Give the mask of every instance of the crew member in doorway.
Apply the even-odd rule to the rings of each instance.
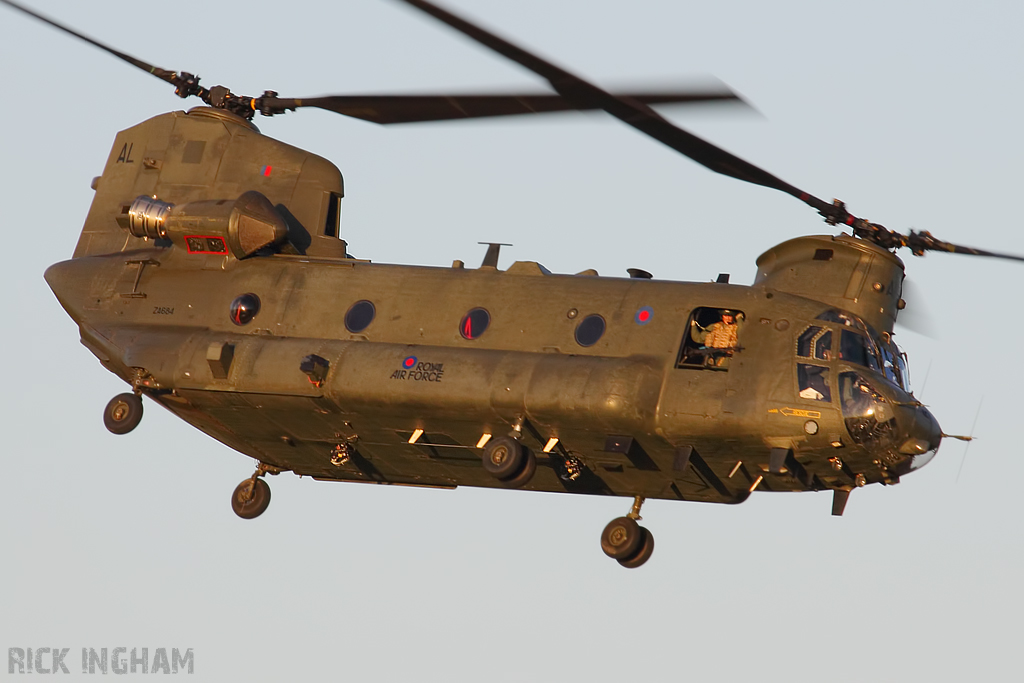
[[[734,311],[725,309],[720,312],[720,320],[699,331],[695,330],[694,338],[701,342],[708,351],[705,364],[711,367],[723,367],[727,365],[729,359],[738,347],[738,332],[739,328]],[[698,326],[695,320],[692,325]]]

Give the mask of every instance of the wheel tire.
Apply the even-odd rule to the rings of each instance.
[[[232,494],[231,505],[234,512],[243,519],[253,519],[262,514],[270,504],[271,496],[271,489],[265,480],[257,478],[251,494],[249,488],[252,483],[252,479],[247,479],[239,484]]]
[[[635,568],[639,567],[648,561],[653,553],[654,547],[654,538],[652,533],[644,527],[639,527],[643,537],[641,543],[640,547],[635,556],[625,559],[618,560],[620,565],[627,568]]]
[[[499,437],[492,440],[485,450],[483,457],[483,467],[490,474],[500,480],[507,481],[521,473],[526,463],[526,450],[521,443],[510,437]]]
[[[632,558],[641,547],[643,539],[642,530],[634,519],[627,517],[613,519],[604,529],[601,536],[601,546],[606,555],[616,560],[621,560]]]
[[[104,409],[103,421],[106,428],[112,433],[120,435],[126,434],[137,427],[143,416],[143,404],[140,397],[131,393],[122,393],[111,399]]]
[[[521,488],[531,481],[536,471],[537,465],[537,461],[533,452],[528,448],[521,446],[524,452],[525,461],[521,471],[512,478],[502,481],[503,488]]]

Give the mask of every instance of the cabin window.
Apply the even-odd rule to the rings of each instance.
[[[362,300],[352,305],[346,314],[344,320],[346,329],[352,333],[362,332],[371,324],[375,316],[375,307],[370,301]]]
[[[575,340],[580,346],[587,347],[592,346],[598,342],[605,332],[606,326],[604,318],[596,314],[586,316],[577,326],[575,333]]]
[[[474,308],[465,315],[460,323],[460,333],[462,337],[468,340],[473,340],[478,338],[485,332],[489,325],[490,319],[488,311],[483,308]]]
[[[693,310],[677,359],[676,368],[688,367],[726,370],[732,356],[742,348],[738,339],[746,316],[743,312],[730,309],[703,307]]]
[[[832,400],[829,380],[830,369],[826,367],[801,363],[797,365],[799,389],[799,397],[806,399],[828,402]]]
[[[233,323],[240,326],[245,325],[252,321],[259,312],[261,307],[260,300],[258,296],[252,293],[246,293],[235,298],[232,302],[230,308],[230,318]]]

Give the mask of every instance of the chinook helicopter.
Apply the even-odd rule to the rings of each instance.
[[[952,245],[921,232],[902,235],[850,214],[841,203],[827,203],[668,123],[648,106],[685,95],[610,94],[424,1],[405,0],[548,79],[558,96],[284,99],[271,92],[251,99],[219,86],[206,90],[193,75],[161,70],[57,25],[173,85],[181,97],[198,96],[208,107],[160,115],[117,134],[73,258],[50,267],[45,278],[95,356],[133,389],[108,403],[103,421],[114,434],[131,432],[142,419],[143,395],[259,464],[230,497],[234,512],[247,519],[263,514],[271,499],[265,475],[289,471],[326,480],[441,487],[475,486],[632,497],[630,514],[612,521],[601,534],[602,549],[626,568],[643,565],[653,553],[654,537],[636,522],[645,498],[740,504],[756,491],[833,491],[833,514],[842,514],[851,490],[871,483],[893,484],[934,457],[943,435],[934,416],[909,392],[905,358],[890,336],[902,305],[904,263],[893,253],[899,247],[1021,259]],[[386,123],[595,108],[604,110],[718,173],[787,192],[851,234],[801,237],[776,246],[759,257],[753,286],[658,281],[635,269],[630,279],[554,274],[529,261],[498,271],[498,245],[491,245],[481,267],[426,268],[378,264],[352,258],[339,234],[342,174],[327,160],[261,135],[251,122],[254,112],[270,115],[310,106]],[[54,24],[10,0],[0,1]]]

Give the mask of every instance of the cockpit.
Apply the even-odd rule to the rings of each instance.
[[[819,315],[817,319],[842,325],[839,358],[848,362],[867,367],[883,375],[891,382],[905,391],[910,392],[909,374],[906,362],[906,356],[898,347],[889,334],[880,334],[858,317],[852,314],[834,309],[830,309]]]
[[[880,334],[858,316],[835,309],[828,309],[800,331],[796,340],[798,395],[802,399],[820,404],[838,402],[849,436],[853,443],[888,454],[893,463],[900,461],[899,471],[916,470],[930,461],[936,452],[941,435],[936,421],[926,409],[910,395],[909,374],[905,356],[888,334]]]

